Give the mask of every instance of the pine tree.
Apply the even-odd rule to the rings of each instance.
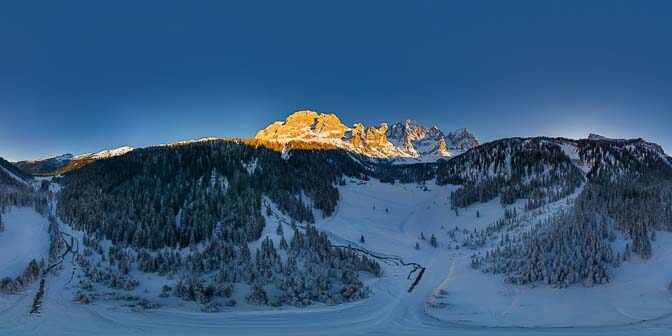
[[[437,247],[438,245],[437,240],[434,234],[432,234],[430,240],[430,245],[434,247]]]
[[[479,218],[480,218],[480,213],[478,209],[476,212],[476,217]]]
[[[623,256],[623,261],[626,261],[630,259],[631,255],[631,249],[629,243],[627,243],[625,249]]]
[[[588,274],[584,279],[584,287],[589,288],[593,286],[593,275],[592,271],[588,273]]]
[[[617,268],[621,266],[621,257],[620,253],[617,253],[617,255],[614,260],[614,267]]]
[[[360,238],[360,243],[365,243],[365,239],[363,235],[363,233]]]
[[[416,242],[415,247],[413,247],[417,250],[421,249],[420,248],[419,242]]]

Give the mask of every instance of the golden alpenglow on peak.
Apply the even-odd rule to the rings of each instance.
[[[391,159],[398,163],[411,163],[421,161],[429,162],[444,157],[451,157],[467,149],[463,144],[458,146],[439,129],[435,126],[430,129],[410,120],[403,123],[395,123],[390,126],[386,123],[382,123],[377,127],[356,123],[351,127],[346,126],[335,114],[326,114],[308,110],[301,110],[293,113],[286,117],[284,121],[276,121],[257,133],[255,139],[283,144],[302,142],[302,148],[310,149],[310,143],[315,144],[315,150],[326,147],[343,149],[356,153],[376,158]]]
[[[287,142],[297,140],[310,141],[314,139],[339,139],[343,137],[348,128],[333,114],[320,114],[313,111],[305,110],[296,112],[288,116],[284,122],[277,121],[257,133],[255,138],[270,141]]]

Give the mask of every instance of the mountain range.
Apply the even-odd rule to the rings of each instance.
[[[442,158],[451,158],[479,145],[479,140],[464,127],[445,134],[438,126],[427,127],[411,120],[367,127],[359,122],[348,128],[335,114],[324,114],[306,110],[292,113],[283,121],[276,121],[258,132],[253,140],[266,144],[274,143],[288,150],[292,143],[303,143],[303,148],[320,147],[340,148],[351,152],[378,159],[385,159],[397,164],[425,162],[433,162]],[[16,166],[27,173],[38,176],[46,176],[64,173],[98,160],[125,154],[133,150],[132,147],[125,146],[93,153],[75,155],[68,153],[53,157],[15,162]],[[200,140],[184,141],[171,145],[182,145],[202,141],[214,140],[217,138],[205,138]]]
[[[440,158],[449,158],[462,153],[480,144],[476,137],[463,128],[446,134],[436,126],[427,127],[411,120],[389,124],[383,123],[377,127],[356,123],[352,127],[346,126],[335,114],[322,114],[312,111],[299,111],[290,115],[283,121],[276,121],[256,134],[255,139],[283,143],[287,143],[295,141],[330,145],[364,155],[376,158],[389,159],[396,162],[428,162],[435,161]]]
[[[615,139],[593,134],[584,139],[541,137],[500,139],[482,144],[464,128],[448,133],[410,121],[367,127],[358,123],[349,128],[334,115],[302,110],[259,131],[253,139],[203,139],[135,149],[128,147],[77,156],[71,154],[13,164],[0,159],[0,295],[23,293],[30,295],[4,296],[14,308],[0,312],[19,320],[19,329],[33,322],[32,313],[61,328],[68,317],[96,326],[106,320],[129,322],[128,314],[157,309],[158,314],[143,314],[139,324],[162,328],[167,314],[183,323],[196,319],[203,327],[222,320],[218,328],[243,316],[277,327],[278,316],[299,321],[316,316],[321,324],[339,314],[347,325],[362,319],[377,324],[398,321],[416,326],[445,321],[451,325],[545,327],[599,326],[657,321],[672,311],[669,263],[672,250],[672,160],[659,145],[640,139]],[[56,175],[33,179],[30,175]]]
[[[100,151],[100,152],[75,155],[68,153],[53,157],[34,160],[28,160],[16,162],[13,164],[25,172],[37,176],[45,176],[63,173],[77,168],[89,163],[102,159],[110,158],[116,156],[125,154],[135,149],[131,147],[126,146],[113,149]]]

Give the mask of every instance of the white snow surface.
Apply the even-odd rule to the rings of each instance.
[[[589,173],[592,168],[590,164],[581,160],[578,151],[578,145],[566,142],[558,142],[557,144],[568,158],[585,174]]]
[[[33,289],[7,299],[0,307],[0,335],[37,335],[42,334],[97,335],[417,335],[668,335],[672,326],[670,293],[665,287],[672,278],[669,265],[672,261],[672,234],[658,233],[658,240],[653,243],[653,259],[644,261],[635,258],[614,271],[616,282],[587,289],[578,286],[556,290],[538,284],[536,288],[506,285],[500,276],[482,273],[469,267],[470,255],[475,251],[452,247],[461,241],[462,230],[482,229],[504,214],[498,199],[459,210],[459,215],[450,209],[449,195],[457,186],[439,186],[429,182],[426,189],[415,184],[386,184],[348,179],[346,186],[340,187],[341,199],[333,216],[317,220],[316,227],[327,232],[334,245],[350,244],[385,256],[399,256],[406,262],[417,262],[426,267],[425,275],[412,292],[407,292],[415,276],[407,278],[412,268],[381,264],[385,274],[380,278],[364,277],[365,284],[372,289],[373,295],[366,300],[334,306],[319,304],[303,308],[289,307],[273,308],[247,305],[242,299],[247,289],[237,285],[235,297],[240,305],[214,313],[200,312],[197,304],[172,297],[161,301],[156,297],[159,289],[166,280],[154,274],[133,274],[149,292],[137,289],[129,294],[145,296],[164,305],[160,309],[135,312],[118,301],[97,299],[92,305],[75,304],[72,298],[78,288],[76,275],[80,272],[68,255],[62,273],[48,276],[42,310],[39,316],[29,315]],[[277,243],[278,218],[270,216],[260,240],[269,237]],[[459,226],[457,242],[450,240],[445,231]],[[430,247],[429,236],[436,235],[440,246]],[[546,208],[549,212],[561,208],[563,200]],[[63,230],[81,239],[81,234],[63,225]],[[446,308],[435,308],[438,301],[446,301]],[[624,242],[619,239],[613,247],[618,250]],[[284,230],[287,239],[292,231],[287,225]],[[522,211],[523,200],[513,205]],[[361,235],[365,237],[366,243],[358,243]],[[253,252],[258,241],[249,244]],[[277,208],[265,199],[275,213]],[[420,250],[414,248],[416,242],[420,242]],[[448,294],[438,296],[443,288]],[[421,232],[428,240],[419,239]],[[317,210],[315,218],[323,218]]]
[[[98,160],[99,159],[104,159],[113,157],[123,155],[134,150],[134,147],[124,146],[122,147],[102,151],[95,153],[91,153],[79,155],[74,157],[74,159],[90,158]]]
[[[32,259],[39,260],[48,256],[49,248],[48,220],[31,208],[23,207],[19,208],[13,207],[3,214],[3,220],[5,224],[5,230],[0,233],[0,278],[10,277],[14,278],[22,274]]]

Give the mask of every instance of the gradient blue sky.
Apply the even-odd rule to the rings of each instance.
[[[467,127],[484,141],[505,137],[541,135],[583,137],[591,131],[614,137],[642,137],[672,149],[672,136],[668,130],[672,115],[672,1],[330,1],[179,1],[27,1],[0,2],[0,156],[15,160],[49,156],[66,152],[79,153],[126,145],[142,146],[203,137],[250,137],[273,120],[280,120],[296,109],[309,109],[338,114],[346,124],[360,122],[370,124],[409,118],[448,129]]]

